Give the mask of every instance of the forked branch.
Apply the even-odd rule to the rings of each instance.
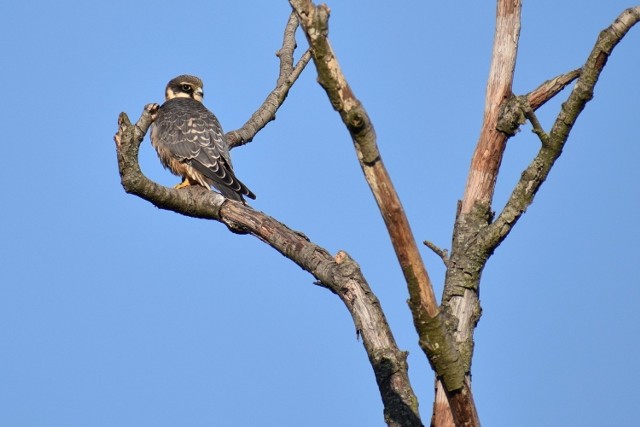
[[[152,203],[157,207],[192,217],[216,220],[226,225],[232,232],[253,235],[266,243],[310,273],[317,279],[316,283],[338,295],[351,314],[356,330],[361,337],[377,381],[385,409],[385,417],[392,426],[421,426],[417,400],[409,382],[406,354],[398,349],[379,302],[369,287],[358,266],[345,252],[339,252],[334,258],[324,249],[313,243],[303,234],[292,230],[274,219],[243,204],[230,201],[216,193],[193,185],[179,190],[164,187],[153,182],[144,176],[139,167],[138,158],[139,147],[157,112],[158,104],[148,104],[135,125],[131,124],[126,114],[121,113],[118,123],[119,127],[115,137],[117,157],[122,184],[126,192],[136,195]],[[236,146],[240,142],[248,142],[273,116],[284,100],[288,91],[310,58],[308,51],[294,68],[293,63],[293,53],[295,46],[296,17],[292,13],[285,30],[283,45],[277,54],[280,58],[280,75],[275,89],[245,127],[228,136],[236,135]]]
[[[464,198],[456,220],[452,249],[443,298],[443,307],[458,320],[456,335],[465,362],[470,363],[473,347],[473,331],[480,315],[478,292],[481,273],[488,259],[532,202],[535,195],[562,151],[573,125],[586,104],[592,97],[596,82],[614,47],[640,18],[640,6],[625,10],[610,27],[601,32],[595,45],[584,66],[546,82],[527,95],[516,97],[511,94],[510,84],[517,47],[517,32],[520,26],[520,0],[498,0],[496,32],[493,59],[488,85],[485,119],[470,171]],[[537,155],[523,173],[503,211],[493,220],[491,205],[495,184],[506,141],[525,119],[529,120],[542,143]],[[534,111],[577,78],[577,82],[563,106],[550,132],[544,130],[535,115]],[[499,76],[505,71],[510,71],[500,83]],[[435,403],[444,402],[439,391]],[[435,425],[451,425],[436,420]],[[501,90],[493,88],[497,84]]]
[[[535,196],[541,186],[548,176],[551,169],[561,154],[573,126],[587,103],[592,99],[595,86],[613,50],[626,34],[640,19],[640,7],[633,7],[626,10],[607,28],[601,32],[589,56],[581,70],[580,75],[566,102],[562,106],[560,111],[549,133],[544,132],[533,114],[529,116],[535,133],[540,137],[542,143],[540,149],[534,159],[523,172],[503,210],[492,225],[482,232],[480,242],[490,250],[500,244],[508,234],[521,216],[532,203]],[[540,88],[531,93],[539,92]],[[578,72],[574,69],[573,74]]]
[[[361,168],[378,205],[407,284],[410,296],[409,303],[421,346],[438,376],[450,394],[449,398],[453,400],[454,416],[461,420],[469,414],[475,414],[475,406],[465,380],[465,375],[455,343],[440,312],[429,276],[423,262],[402,205],[383,162],[377,143],[374,127],[365,109],[348,84],[328,39],[328,23],[330,11],[326,5],[315,6],[311,0],[289,0],[305,33],[318,74],[318,81],[327,94],[334,109],[338,112],[352,139]]]
[[[298,26],[298,22],[294,13],[292,13],[285,28],[282,47],[276,54],[280,61],[280,67],[279,76],[276,83],[276,87],[269,94],[262,104],[245,124],[239,129],[229,132],[225,135],[231,148],[251,142],[255,135],[271,121],[275,119],[275,114],[286,98],[291,88],[311,58],[309,50],[305,51],[294,67],[294,54],[296,46],[295,33]]]
[[[160,208],[191,217],[216,220],[224,224],[233,232],[254,235],[313,275],[321,285],[339,296],[352,316],[355,327],[362,339],[375,375],[385,408],[385,415],[392,426],[421,426],[416,397],[411,387],[407,373],[406,354],[398,349],[379,302],[364,278],[358,265],[343,251],[334,257],[321,247],[311,242],[301,233],[292,230],[276,220],[241,203],[230,201],[218,194],[201,187],[193,186],[178,190],[164,187],[151,181],[141,173],[138,161],[139,147],[153,119],[158,104],[149,104],[136,124],[132,124],[125,113],[120,114],[118,132],[114,136],[122,185],[126,192],[139,196]]]
[[[459,203],[453,232],[451,248],[441,306],[445,315],[453,320],[450,324],[461,358],[460,362],[466,375],[465,382],[470,386],[470,371],[474,345],[473,333],[480,316],[479,287],[482,271],[490,253],[477,250],[474,244],[478,230],[487,225],[491,220],[491,204],[499,171],[507,141],[511,134],[499,125],[499,120],[507,108],[512,95],[512,86],[518,48],[521,23],[521,0],[498,0],[496,8],[496,22],[491,62],[487,83],[483,121],[478,140],[471,162],[463,197]],[[456,410],[446,389],[437,383],[432,425],[440,427],[459,425],[479,425],[477,413],[467,413],[462,422],[456,415]],[[516,122],[522,119],[518,113],[513,117]]]

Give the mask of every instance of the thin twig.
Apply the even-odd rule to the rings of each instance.
[[[292,12],[289,17],[289,19],[285,27],[282,46],[276,53],[276,55],[280,60],[280,71],[278,79],[276,83],[276,87],[280,86],[285,83],[285,80],[292,74],[294,67],[294,53],[297,46],[295,34],[299,25],[296,15]]]
[[[430,249],[437,255],[441,258],[446,268],[448,265],[448,250],[446,249],[442,249],[433,243],[433,242],[426,240],[422,243]]]
[[[524,113],[525,115],[532,125],[533,134],[534,132],[538,136],[543,146],[548,145],[549,141],[549,136],[544,130],[536,115],[534,110],[527,104],[524,108]]]
[[[231,148],[246,144],[252,141],[256,134],[262,129],[271,121],[275,119],[276,112],[284,102],[290,89],[298,78],[310,60],[311,56],[308,51],[304,53],[294,67],[293,65],[294,59],[293,55],[296,47],[295,34],[298,24],[296,16],[293,12],[289,18],[284,33],[282,47],[275,53],[280,62],[279,73],[275,88],[271,91],[262,104],[253,114],[250,118],[241,128],[227,133],[226,137],[230,147]]]

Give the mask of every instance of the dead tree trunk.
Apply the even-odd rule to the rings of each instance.
[[[613,48],[640,19],[640,6],[625,10],[611,26],[601,32],[591,53],[582,67],[545,82],[529,93],[517,97],[512,91],[520,28],[521,0],[497,0],[496,27],[490,72],[487,84],[484,119],[471,164],[463,197],[458,205],[450,254],[429,242],[424,242],[442,258],[446,266],[445,284],[441,304],[437,300],[411,228],[378,148],[373,122],[347,82],[328,39],[329,8],[325,5],[316,6],[311,0],[289,0],[293,12],[286,26],[282,48],[279,52],[280,72],[276,85],[261,107],[242,128],[226,135],[231,147],[248,143],[271,120],[297,78],[310,60],[314,62],[320,83],[351,136],[360,165],[384,220],[408,289],[409,304],[420,345],[435,373],[436,393],[431,426],[480,426],[471,388],[471,366],[474,344],[473,333],[481,314],[479,295],[481,275],[487,261],[531,203],[561,153],[573,125],[593,94],[593,90]],[[124,113],[120,114],[118,131],[115,137],[120,175],[125,191],[149,201],[158,207],[189,216],[223,222],[232,232],[254,235],[314,276],[317,284],[336,294],[350,313],[374,371],[384,408],[385,420],[389,426],[422,426],[417,399],[412,389],[407,372],[406,354],[398,348],[379,301],[369,287],[357,263],[342,251],[333,256],[306,237],[265,214],[202,188],[168,189],[148,180],[142,173],[138,164],[139,146],[153,120],[158,105],[149,104],[136,124],[132,124]],[[493,196],[507,142],[527,119],[540,139],[539,152],[523,172],[503,210],[496,216],[492,210]],[[544,131],[534,112],[573,81],[576,82],[549,132]],[[310,48],[294,66],[295,33],[299,22]]]

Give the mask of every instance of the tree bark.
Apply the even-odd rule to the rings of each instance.
[[[533,201],[534,197],[561,153],[573,125],[589,100],[593,97],[593,90],[610,54],[616,45],[640,18],[640,7],[626,9],[610,27],[601,32],[592,51],[583,67],[546,82],[525,96],[515,97],[511,92],[520,23],[520,0],[498,0],[497,21],[492,64],[488,82],[484,119],[479,140],[472,161],[463,199],[459,206],[454,228],[451,255],[448,260],[442,304],[446,313],[455,319],[455,337],[466,371],[470,373],[473,350],[473,332],[481,314],[479,299],[479,285],[482,272],[489,258]],[[514,135],[524,120],[529,120],[541,141],[541,148],[529,166],[524,170],[505,207],[495,220],[491,207],[495,185],[507,140]],[[549,134],[543,130],[534,111],[577,78],[577,82],[560,111]],[[434,407],[443,407],[445,388],[437,387]],[[437,426],[454,426],[447,416],[432,419]]]
[[[357,264],[342,250],[334,258],[324,249],[313,243],[303,234],[292,230],[276,220],[241,203],[233,202],[214,192],[195,186],[179,190],[163,187],[151,181],[142,174],[138,162],[139,146],[153,120],[157,104],[150,104],[145,109],[140,119],[135,125],[130,123],[126,114],[122,113],[119,120],[119,129],[115,137],[119,168],[122,184],[126,192],[136,195],[152,203],[159,208],[173,211],[191,217],[216,220],[224,224],[235,233],[250,234],[260,239],[310,273],[318,280],[316,284],[328,289],[340,297],[353,318],[355,327],[362,339],[376,378],[384,406],[385,418],[390,426],[421,426],[417,400],[411,387],[407,372],[406,353],[399,350],[378,300],[368,285]]]
[[[339,114],[351,136],[358,160],[382,215],[409,291],[409,303],[420,344],[436,374],[441,380],[449,398],[454,418],[461,425],[475,426],[479,423],[471,392],[465,379],[465,371],[452,336],[446,325],[446,318],[441,315],[431,283],[403,208],[383,161],[377,145],[374,127],[365,109],[348,84],[328,39],[328,23],[330,11],[326,5],[315,6],[311,0],[289,0],[297,15],[310,47],[311,54],[318,73],[318,81],[327,94],[333,107]]]
[[[610,54],[624,36],[640,19],[640,6],[627,9],[606,29],[601,32],[584,66],[545,82],[527,95],[515,96],[511,91],[519,36],[521,0],[498,0],[493,56],[488,82],[483,124],[472,160],[463,198],[459,203],[452,238],[451,254],[428,244],[444,261],[447,268],[442,303],[438,306],[428,274],[420,256],[410,226],[378,149],[373,125],[364,108],[347,83],[327,38],[329,10],[325,5],[316,6],[309,0],[289,0],[294,11],[287,24],[282,48],[279,52],[280,72],[276,86],[259,109],[241,129],[226,134],[232,147],[248,143],[271,119],[311,57],[318,71],[318,79],[351,135],[362,169],[383,217],[409,290],[409,302],[420,343],[437,376],[432,426],[480,426],[471,390],[471,363],[473,352],[473,332],[481,314],[478,296],[481,275],[486,262],[529,206],[558,158],[578,117],[592,97],[594,88]],[[123,188],[163,209],[189,216],[222,222],[233,232],[255,236],[314,276],[318,285],[336,293],[351,314],[357,333],[361,336],[381,394],[386,422],[391,426],[422,426],[417,401],[407,374],[406,353],[399,350],[378,300],[369,287],[357,263],[343,250],[333,256],[305,236],[263,213],[203,188],[191,187],[179,190],[163,187],[149,180],[142,174],[138,162],[138,150],[159,106],[149,103],[137,123],[132,124],[123,112],[119,118],[119,127],[114,139]],[[490,207],[506,143],[527,119],[542,142],[538,153],[522,174],[503,210],[495,219]],[[548,134],[534,115],[537,109],[577,78],[576,82]],[[299,20],[311,47],[294,67],[295,31]]]

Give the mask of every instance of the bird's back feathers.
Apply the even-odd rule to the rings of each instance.
[[[173,98],[165,102],[159,109],[151,135],[152,143],[156,149],[163,164],[175,174],[184,176],[197,174],[202,176],[186,176],[200,183],[205,182],[212,185],[226,197],[243,202],[242,195],[255,199],[255,195],[234,174],[229,153],[229,148],[217,118],[202,103],[190,98]]]

